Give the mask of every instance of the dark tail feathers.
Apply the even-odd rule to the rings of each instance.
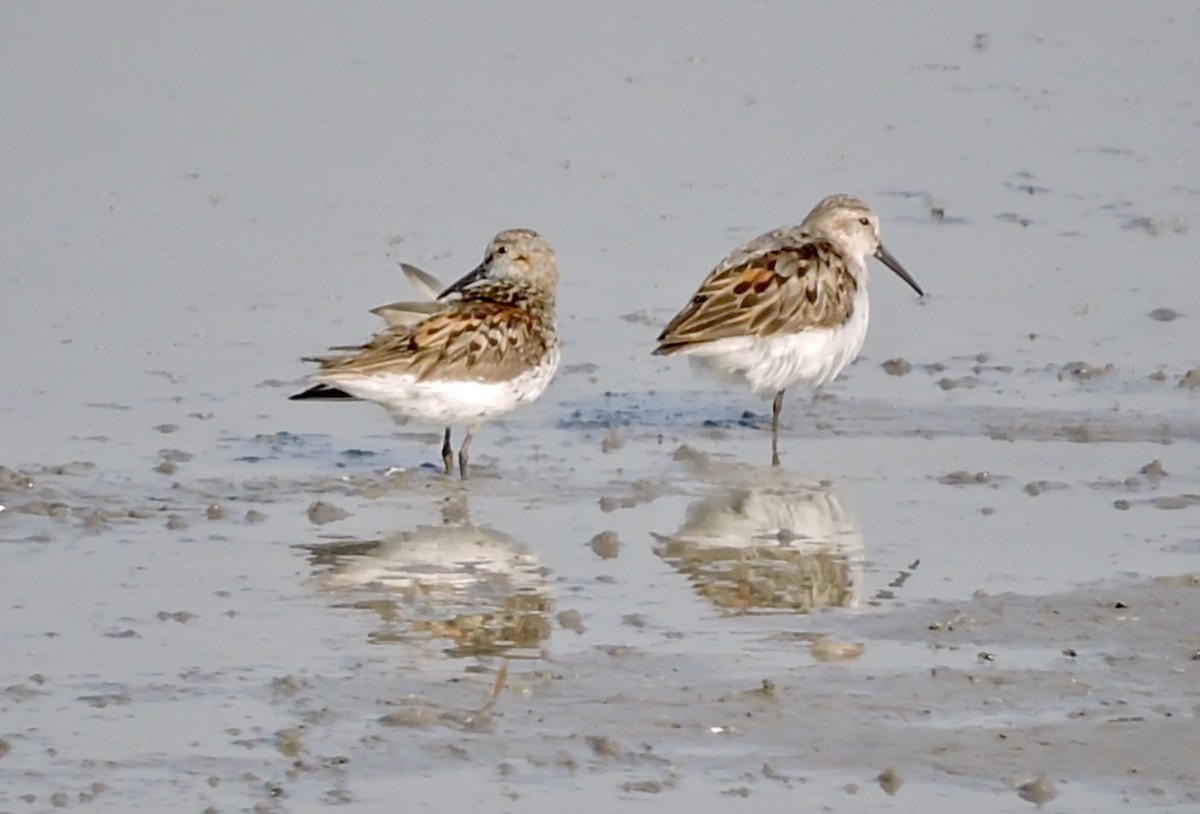
[[[289,396],[289,400],[358,400],[353,396],[338,388],[323,384],[318,384],[300,393]]]

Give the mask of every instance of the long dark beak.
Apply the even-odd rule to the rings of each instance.
[[[924,292],[912,277],[902,266],[896,258],[881,244],[873,255],[910,286],[920,297],[924,297]]]
[[[461,292],[486,275],[486,264],[480,264],[480,265],[450,285],[437,296],[439,300],[443,299],[449,295],[454,293]]]

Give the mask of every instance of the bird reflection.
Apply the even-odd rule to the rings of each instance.
[[[472,524],[464,500],[452,498],[443,503],[440,525],[423,525],[376,540],[353,540],[303,546],[309,551],[317,587],[339,598],[336,607],[366,609],[378,615],[381,625],[369,635],[374,644],[450,642],[444,652],[455,657],[502,655],[537,658],[551,631],[550,616],[555,606],[546,570],[523,543],[502,532]]]
[[[655,553],[690,580],[698,593],[723,610],[742,613],[795,611],[802,614],[821,608],[853,608],[859,605],[863,588],[864,540],[856,520],[843,506],[828,481],[801,480],[785,475],[766,486],[724,484],[719,492],[690,504],[680,529],[669,535],[655,535]]]

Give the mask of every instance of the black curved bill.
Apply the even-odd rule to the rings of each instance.
[[[486,262],[481,264],[450,285],[437,296],[439,300],[444,298],[451,294],[461,292],[479,280],[485,277],[487,272]]]
[[[924,291],[891,253],[881,244],[873,255],[909,285],[920,297],[924,297]]]

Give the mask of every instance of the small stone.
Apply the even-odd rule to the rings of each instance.
[[[1040,806],[1054,799],[1057,795],[1057,791],[1054,785],[1044,773],[1038,775],[1034,780],[1024,783],[1017,787],[1018,795],[1024,800]]]
[[[614,559],[618,557],[621,545],[621,542],[616,532],[612,531],[605,531],[596,535],[589,541],[588,545],[595,554],[602,559]]]
[[[1167,473],[1160,459],[1156,459],[1139,468],[1139,473],[1147,476],[1152,479],[1159,479],[1167,476]]]
[[[582,634],[587,630],[583,622],[583,616],[578,610],[570,609],[561,612],[556,616],[556,620],[561,628],[575,632],[577,634]]]
[[[1200,387],[1200,369],[1194,368],[1187,371],[1180,379],[1178,386],[1187,389],[1194,389]]]
[[[619,758],[624,754],[624,750],[621,746],[615,739],[605,736],[586,736],[585,741],[592,750],[597,756],[612,759]]]
[[[1163,322],[1172,321],[1182,316],[1180,312],[1168,307],[1159,307],[1149,313],[1150,318],[1156,321]]]
[[[307,516],[310,522],[316,525],[322,525],[333,522],[338,521],[350,516],[350,513],[330,503],[322,501],[316,501],[310,505],[307,512]]]
[[[606,454],[618,450],[624,445],[624,441],[614,427],[604,438],[601,443],[601,451]]]
[[[911,363],[902,358],[894,358],[884,361],[881,366],[888,375],[897,376],[904,376],[911,372],[912,368]]]
[[[223,507],[215,503],[210,505],[206,508],[205,515],[208,520],[220,520],[225,519],[226,513]]]
[[[887,768],[878,775],[875,779],[883,791],[889,796],[894,796],[901,786],[903,781],[898,772],[893,768]]]

